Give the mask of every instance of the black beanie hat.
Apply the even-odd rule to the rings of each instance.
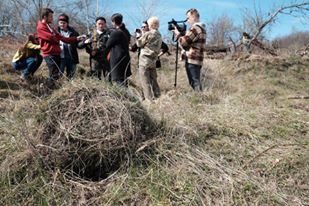
[[[58,18],[58,21],[64,21],[68,23],[69,23],[69,19],[68,15],[64,14],[60,14]]]

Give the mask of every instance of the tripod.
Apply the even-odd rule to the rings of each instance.
[[[176,38],[176,53],[175,68],[175,76],[174,87],[178,86],[177,85],[177,77],[178,63],[178,58],[179,44],[178,40]]]

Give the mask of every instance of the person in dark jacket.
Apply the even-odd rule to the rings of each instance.
[[[161,68],[161,64],[160,57],[165,54],[170,55],[172,54],[169,52],[169,49],[166,43],[162,41],[161,47],[160,49],[160,53],[158,55],[158,59],[156,61],[156,68]]]
[[[42,13],[41,19],[37,25],[37,30],[38,36],[40,43],[40,47],[42,55],[48,67],[49,71],[49,75],[48,79],[47,86],[51,88],[54,86],[54,81],[60,78],[60,66],[61,62],[60,53],[61,55],[60,41],[67,43],[74,43],[83,39],[85,36],[71,37],[65,37],[60,34],[52,27],[53,19],[53,11],[48,8],[43,8]]]
[[[90,69],[89,76],[94,76],[99,77],[97,78],[101,80],[102,72],[104,77],[107,77],[107,75],[110,69],[109,64],[107,60],[107,51],[106,44],[109,37],[111,31],[106,27],[106,19],[103,17],[97,17],[96,20],[96,27],[93,31],[89,36],[89,38],[84,41],[79,43],[79,47],[82,48],[86,48],[86,52],[90,55]]]
[[[60,70],[63,75],[66,67],[66,74],[68,79],[72,79],[75,75],[76,70],[76,66],[79,62],[79,59],[77,49],[78,43],[67,44],[67,43],[60,41],[61,52],[60,57],[61,57],[61,61]],[[69,25],[69,17],[65,14],[60,14],[58,18],[58,31],[62,36],[67,37],[75,37],[79,36],[79,33],[75,31],[75,29],[70,26]]]
[[[110,64],[110,70],[111,80],[117,84],[117,85],[127,87],[127,79],[131,74],[130,62],[129,47],[130,39],[130,35],[129,31],[125,27],[125,26],[122,22],[123,18],[121,14],[117,13],[113,14],[111,18],[113,26],[115,29],[111,32],[110,37],[107,42],[107,49],[109,52],[110,60],[109,58]]]

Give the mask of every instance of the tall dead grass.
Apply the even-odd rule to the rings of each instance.
[[[192,92],[188,84],[183,66],[180,64],[177,88],[173,88],[173,59],[165,61],[169,66],[158,71],[160,84],[163,92],[162,96],[152,104],[144,105],[132,94],[89,79],[74,81],[69,83],[49,96],[34,96],[21,89],[20,99],[5,98],[3,111],[0,115],[0,160],[1,167],[0,192],[0,204],[5,205],[247,205],[308,205],[309,164],[308,159],[308,112],[305,99],[293,100],[286,98],[292,94],[308,94],[308,62],[298,58],[278,59],[252,57],[240,62],[211,60],[205,62],[203,73],[204,92],[200,93]]]

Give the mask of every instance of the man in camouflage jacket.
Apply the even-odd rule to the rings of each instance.
[[[160,89],[157,81],[156,62],[158,55],[160,52],[162,41],[161,35],[158,30],[159,26],[159,21],[157,17],[152,17],[147,20],[149,27],[150,31],[144,33],[136,42],[137,46],[141,48],[139,60],[139,72],[144,95],[145,99],[152,100],[160,96]]]

